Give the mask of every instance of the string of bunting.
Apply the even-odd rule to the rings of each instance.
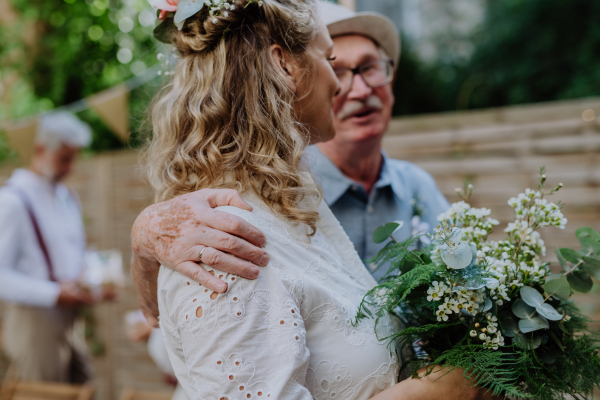
[[[160,64],[147,69],[138,75],[123,83],[83,99],[54,109],[47,112],[66,111],[77,113],[89,109],[93,110],[106,125],[123,143],[127,143],[130,135],[129,116],[129,93],[144,84],[158,76],[157,72]],[[0,126],[10,147],[15,150],[24,164],[28,164],[33,154],[38,119],[42,114],[10,121],[0,122]]]

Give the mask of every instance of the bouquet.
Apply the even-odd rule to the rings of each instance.
[[[552,274],[549,263],[542,260],[546,249],[538,231],[544,227],[564,228],[567,221],[561,212],[562,205],[549,202],[546,197],[561,189],[561,184],[546,193],[544,189],[546,178],[543,168],[537,190],[528,189],[508,202],[515,212],[515,220],[504,229],[506,236],[502,241],[489,240],[488,235],[499,222],[489,217],[491,209],[471,207],[467,202],[472,192],[471,184],[457,191],[463,200],[452,205],[448,211],[438,217],[440,223],[431,236],[431,245],[419,250],[414,249],[415,237],[403,242],[396,241],[392,234],[402,223],[394,222],[378,228],[373,235],[376,242],[389,241],[373,260],[379,266],[390,266],[381,283],[366,295],[358,310],[357,321],[364,318],[379,318],[390,313],[399,317],[407,328],[386,339],[399,350],[412,345],[416,350],[408,364],[416,368],[427,367],[430,374],[436,364],[448,369],[463,368],[467,378],[501,396],[547,400],[564,399],[566,395],[591,399],[594,388],[600,386],[600,343],[597,333],[589,330],[587,319],[570,299],[574,291],[589,292],[593,284],[592,277],[600,280],[600,234],[591,228],[578,228],[576,234],[582,249],[558,248],[555,253],[563,272]]]

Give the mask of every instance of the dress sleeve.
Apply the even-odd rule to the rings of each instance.
[[[204,266],[209,271],[228,282],[228,292],[218,295],[178,273],[161,266],[159,275],[158,292],[160,315],[160,323],[177,377],[191,399],[229,399],[271,399],[292,400],[313,398],[304,384],[310,354],[306,344],[306,331],[299,304],[301,297],[297,282],[287,279],[285,270],[275,265],[282,259],[271,254],[271,263],[262,269],[258,279],[251,281]]]

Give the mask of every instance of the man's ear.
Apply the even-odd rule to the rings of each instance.
[[[297,87],[295,78],[297,66],[291,55],[287,52],[278,44],[272,44],[269,49],[269,59],[274,67],[286,81],[291,90],[296,94]]]

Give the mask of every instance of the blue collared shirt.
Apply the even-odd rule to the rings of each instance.
[[[359,255],[376,280],[380,279],[386,272],[383,267],[375,272],[367,261],[374,257],[384,245],[373,243],[372,235],[377,227],[393,221],[403,221],[405,225],[393,236],[400,241],[409,238],[413,232],[412,223],[414,216],[419,216],[421,222],[428,224],[430,232],[438,224],[437,216],[449,209],[449,204],[438,189],[434,180],[430,174],[410,162],[392,159],[383,154],[383,163],[379,178],[369,196],[362,186],[347,177],[315,146],[310,146],[306,152],[314,177],[323,190],[324,199],[352,241]]]

